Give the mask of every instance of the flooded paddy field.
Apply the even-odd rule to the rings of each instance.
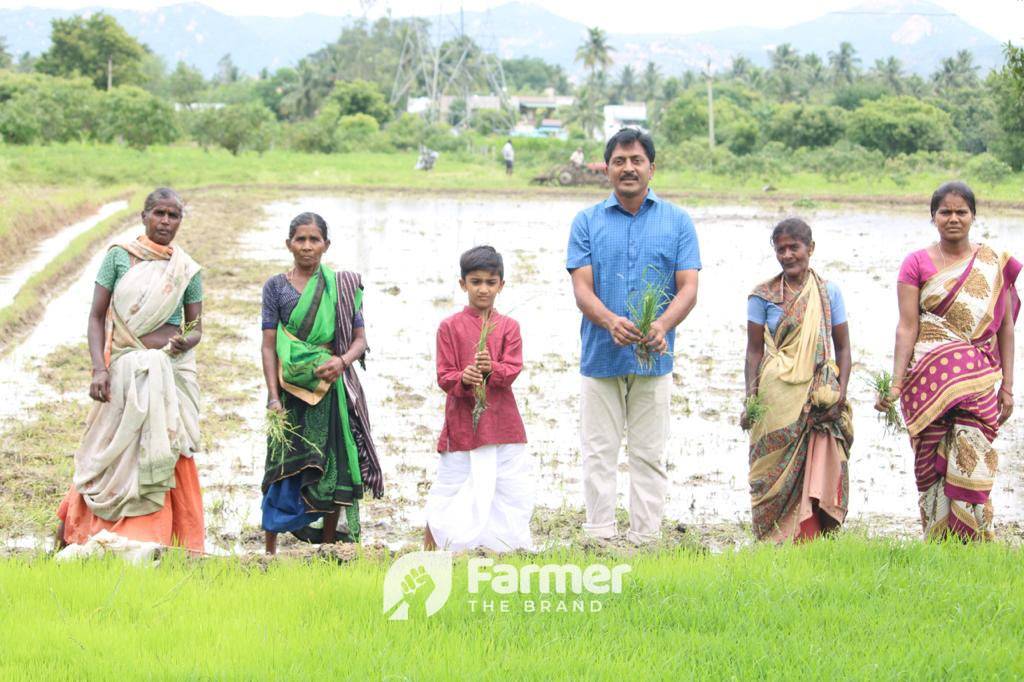
[[[365,314],[371,351],[363,377],[386,483],[385,499],[363,502],[364,539],[396,546],[417,541],[423,525],[423,506],[437,463],[436,443],[445,403],[433,370],[437,322],[466,305],[458,283],[458,254],[473,245],[491,244],[504,254],[507,284],[496,307],[521,322],[526,364],[514,387],[537,467],[537,504],[545,523],[577,524],[582,504],[578,418],[579,317],[564,264],[569,225],[577,211],[602,198],[533,201],[522,198],[490,198],[478,201],[370,193],[353,197],[299,196],[265,204],[262,218],[239,236],[237,257],[265,269],[265,278],[291,267],[284,243],[290,218],[303,211],[320,212],[331,226],[331,247],[324,259],[331,268],[360,271],[365,287]],[[715,528],[724,544],[748,541],[747,437],[736,424],[742,406],[747,294],[759,282],[779,272],[768,238],[773,224],[796,210],[729,206],[700,206],[690,209],[699,237],[703,263],[697,307],[678,330],[668,460],[670,483],[666,514],[699,534]],[[849,524],[875,534],[917,536],[918,518],[911,452],[905,435],[885,435],[876,417],[867,372],[890,368],[896,312],[895,277],[903,256],[935,240],[925,202],[913,213],[872,212],[863,208],[800,212],[814,228],[816,247],[811,266],[842,289],[849,317],[854,366],[849,393],[855,417]],[[197,456],[213,544],[225,550],[257,549],[260,489],[265,449],[262,418],[266,395],[258,368],[261,330],[254,312],[223,352],[246,361],[234,387],[245,423],[236,434]],[[27,406],[47,399],[49,390],[32,379],[40,358],[60,344],[81,343],[98,258],[94,258],[68,293],[54,300],[35,335],[0,361],[4,387],[19,397],[3,411],[8,420]],[[1023,412],[1004,427],[997,443],[1003,465],[993,495],[998,530],[1017,535],[1024,520],[1024,468],[1020,455]],[[980,215],[971,236],[1020,256],[1024,253],[1024,222],[1019,217]],[[628,507],[626,456],[621,457],[619,485],[620,506]],[[252,301],[251,311],[258,311],[258,286],[234,294]],[[207,297],[204,314],[216,319],[219,300]],[[1017,343],[1017,368],[1023,367],[1024,344]],[[85,378],[79,398],[87,402]]]

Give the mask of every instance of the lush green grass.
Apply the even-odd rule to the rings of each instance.
[[[574,551],[514,562],[632,563],[622,595],[603,595],[598,613],[525,613],[525,601],[544,598],[539,592],[509,597],[509,613],[470,612],[465,559],[457,560],[451,600],[434,618],[389,622],[381,615],[384,560],[366,558],[341,566],[326,561],[274,563],[264,572],[258,564],[216,559],[200,563],[167,559],[157,568],[134,568],[112,560],[59,565],[43,559],[0,561],[0,673],[4,678],[159,679],[353,678],[392,679],[666,679],[713,678],[888,679],[903,678],[1008,679],[1024,675],[1020,646],[1024,632],[1024,587],[1020,551],[998,544],[975,546],[904,544],[848,536],[798,547],[760,546],[733,554],[709,555],[686,551],[630,557],[593,557]],[[503,598],[484,592],[479,600]]]
[[[274,150],[261,156],[250,152],[235,157],[220,149],[206,151],[190,146],[154,147],[142,152],[114,145],[82,144],[35,146],[0,145],[0,186],[16,183],[68,186],[94,185],[105,186],[131,185],[141,189],[162,185],[186,188],[213,185],[280,184],[349,187],[354,186],[421,189],[541,191],[558,194],[558,189],[541,190],[528,184],[531,177],[552,164],[521,153],[514,176],[506,177],[502,164],[489,158],[442,154],[434,171],[414,171],[415,153],[359,153],[326,155]],[[856,196],[910,197],[923,203],[932,190],[949,177],[940,173],[918,173],[898,182],[886,175],[831,180],[819,174],[799,173],[770,178],[777,195],[817,198],[827,201]],[[663,168],[657,172],[654,185],[661,192],[748,198],[764,196],[765,178],[756,177],[743,179],[696,170],[669,170],[686,166],[677,160],[659,158]],[[1024,173],[1017,173],[996,185],[975,182],[980,197],[987,201],[1023,202],[1024,198]],[[603,190],[593,186],[586,191],[602,194]]]

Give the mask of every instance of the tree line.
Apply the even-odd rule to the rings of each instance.
[[[312,152],[344,152],[356,147],[379,150],[412,149],[422,143],[440,150],[472,149],[474,136],[505,135],[519,116],[508,105],[507,95],[551,91],[575,96],[575,105],[557,113],[568,126],[574,143],[587,145],[602,123],[602,107],[608,103],[645,102],[649,127],[679,160],[740,174],[761,173],[799,150],[806,160],[820,157],[822,167],[873,164],[915,166],[922,159],[967,159],[980,155],[992,178],[1024,166],[1024,59],[1020,48],[1007,44],[1003,66],[983,75],[969,50],[958,50],[942,61],[929,77],[909,73],[895,56],[863,65],[854,46],[844,41],[826,55],[803,54],[790,43],[774,47],[764,68],[738,56],[725,71],[692,70],[666,75],[653,63],[613,70],[615,48],[601,29],[590,28],[575,55],[586,77],[574,86],[564,69],[537,58],[499,59],[464,35],[434,44],[428,22],[422,18],[361,20],[343,29],[337,40],[310,53],[295,65],[247,76],[225,54],[212,78],[181,61],[170,70],[148,47],[135,40],[108,14],[53,20],[50,48],[36,59],[26,53],[15,60],[0,38],[0,137],[12,144],[88,139],[117,141],[139,148],[187,139],[205,147],[221,146],[235,153],[278,146]],[[403,113],[410,97],[439,98],[442,94],[456,98],[444,119],[436,108],[419,117]],[[472,94],[496,93],[505,106],[496,111],[471,111],[466,103]],[[552,142],[553,159],[565,146]]]

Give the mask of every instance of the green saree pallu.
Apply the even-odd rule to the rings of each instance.
[[[316,376],[315,371],[332,357],[331,345],[336,331],[338,293],[336,275],[322,264],[307,284],[286,324],[278,324],[276,350],[282,403],[288,418],[287,445],[276,444],[268,438],[266,468],[263,483],[263,528],[274,532],[299,531],[326,514],[345,506],[350,536],[357,541],[359,532],[358,500],[364,495],[357,445],[350,422],[349,406],[343,376],[330,384]],[[355,310],[361,308],[361,291],[355,296]]]

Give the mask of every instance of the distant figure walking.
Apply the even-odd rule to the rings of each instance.
[[[506,172],[507,175],[511,175],[513,171],[515,152],[510,139],[508,139],[502,149],[502,155],[505,162]]]
[[[570,164],[577,167],[582,167],[585,159],[583,150],[581,147],[577,147],[575,151],[571,154],[570,159]]]

